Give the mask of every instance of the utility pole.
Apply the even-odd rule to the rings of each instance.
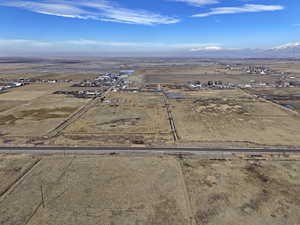
[[[42,203],[43,208],[45,208],[44,194],[43,191],[43,185],[41,182],[40,189],[41,193]]]

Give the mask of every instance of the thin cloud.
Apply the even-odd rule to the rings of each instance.
[[[195,52],[200,51],[218,51],[223,50],[225,49],[219,46],[208,46],[206,47],[198,48],[194,48],[189,51],[191,51]]]
[[[195,52],[208,51],[232,51],[239,50],[241,49],[233,48],[224,48],[220,46],[205,46],[207,47],[194,48],[190,49],[191,52]]]
[[[183,49],[187,50],[193,48],[203,48],[215,46],[219,46],[219,43],[176,43],[172,44],[168,43],[150,42],[109,42],[93,40],[76,40],[56,41],[52,42],[31,40],[25,40],[19,39],[21,40],[0,40],[0,48],[9,48],[14,47],[21,48],[19,47],[31,49],[37,48],[39,49],[44,48],[45,50],[49,49],[49,50],[57,48],[76,49],[77,47],[89,49],[103,48],[110,49],[130,49],[135,48],[136,50],[141,49],[157,50],[164,49],[176,50]]]
[[[284,8],[284,6],[278,5],[269,5],[251,4],[246,4],[246,5],[239,7],[226,7],[212,8],[210,12],[206,13],[202,13],[193,15],[192,17],[207,17],[213,15],[229,14],[246,13],[260,12],[269,11],[274,11],[283,10]]]
[[[178,23],[180,20],[177,18],[158,14],[143,10],[128,9],[121,7],[117,4],[113,4],[106,0],[101,0],[97,1],[93,0],[82,0],[76,1],[66,0],[58,1],[56,0],[52,1],[48,0],[38,1],[40,2],[32,1],[9,0],[5,0],[0,2],[0,6],[15,7],[20,8],[34,12],[44,14],[63,17],[83,19],[90,19],[94,20],[114,22],[132,24],[153,25],[162,24],[169,24]]]
[[[186,3],[193,6],[200,7],[204,5],[215,4],[219,3],[219,1],[217,0],[170,0],[176,2],[181,2]]]

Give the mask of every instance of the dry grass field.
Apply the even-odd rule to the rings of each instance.
[[[0,187],[0,196],[2,196],[7,190],[11,188],[14,183],[19,179],[35,165],[38,161],[38,159],[32,157],[18,156],[0,156],[0,180],[1,178]]]
[[[254,94],[263,95],[271,95],[269,96],[276,95],[286,96],[300,94],[300,88],[298,87],[287,87],[285,88],[261,88],[249,89],[249,93],[250,92]]]
[[[270,98],[275,97],[285,97],[288,99],[286,100],[274,100],[274,102],[280,105],[282,105],[296,111],[300,113],[300,88],[298,87],[289,87],[287,88],[262,88],[250,89],[247,91],[260,96],[266,96]],[[294,96],[297,96],[297,98],[294,98]]]
[[[298,132],[300,125],[300,117],[288,110],[274,104],[264,101],[255,98],[238,90],[230,91],[221,91],[217,92],[213,91],[201,91],[191,96],[191,92],[186,94],[182,94],[188,96],[186,99],[169,99],[175,122],[178,133],[181,138],[181,142],[214,143],[212,144],[231,142],[259,145],[263,146],[266,145],[270,146],[275,145],[300,146],[300,137]]]
[[[299,177],[300,167],[300,162],[282,161],[242,161],[238,160],[228,161],[209,161],[194,158],[196,159],[184,159],[181,163],[195,221],[195,224],[200,225],[206,224],[209,225],[232,225],[236,224],[253,225],[260,225],[264,224],[281,225],[285,224],[292,225],[300,223],[300,197],[298,193],[300,189],[300,181]]]
[[[98,77],[100,75],[98,74],[76,74],[75,71],[74,72],[75,74],[47,74],[49,73],[43,74],[39,74],[29,73],[24,74],[20,72],[15,74],[0,74],[0,79],[8,80],[21,79],[36,79],[55,80],[61,81],[64,80],[71,80],[77,82],[78,82],[84,79],[94,79]],[[0,67],[1,69],[1,65]]]
[[[282,63],[277,63],[271,64],[271,67],[274,69],[285,72],[288,72],[292,74],[292,76],[299,77],[300,77],[300,66],[299,62],[280,62]]]
[[[289,161],[276,159],[263,161],[229,158],[222,160],[216,160],[204,158],[145,157],[79,156],[46,156],[38,159],[24,156],[0,156],[0,186],[5,188],[8,181],[15,184],[0,195],[0,225],[38,225],[42,224],[53,225],[63,224],[78,225],[86,224],[101,225],[111,224],[142,225],[212,225],[269,224],[280,225],[285,224],[292,225],[300,223],[300,199],[298,193],[300,189],[300,161],[290,158]],[[38,161],[32,169],[23,174],[22,179],[17,179],[22,170],[29,167],[34,161]]]
[[[55,225],[60,224],[70,225],[83,224],[103,225],[110,224],[132,224],[179,225],[188,224],[189,217],[184,186],[178,164],[174,158],[154,158],[96,157],[50,157],[42,160],[10,194],[0,201],[0,224],[11,225],[26,224],[30,225],[51,224]],[[44,195],[44,206],[41,197],[41,185]]]
[[[5,103],[0,108],[0,133],[9,136],[41,136],[46,134],[50,130],[54,128],[72,113],[88,101],[86,100],[73,98],[62,95],[56,95],[52,94],[54,91],[63,89],[67,84],[33,84],[22,87],[9,90],[9,92],[0,95],[0,102]]]
[[[262,76],[258,74],[248,75],[242,71],[226,71],[224,66],[216,66],[212,65],[210,66],[201,66],[203,67],[196,66],[190,67],[179,66],[156,68],[150,68],[142,70],[137,70],[137,74],[142,77],[145,83],[170,83],[183,84],[189,81],[200,81],[203,83],[214,80],[215,81],[220,80],[225,83],[242,84],[248,83],[252,80],[256,80],[256,82],[273,82],[281,76],[277,75]]]
[[[65,95],[53,95],[54,91],[96,90],[101,91],[101,87],[71,87],[72,83],[60,83],[52,84],[40,83],[12,89],[0,93],[0,145],[23,145],[96,146],[176,146],[243,147],[265,147],[300,146],[300,138],[299,134],[300,120],[297,113],[279,106],[280,104],[286,107],[293,106],[295,111],[300,112],[300,101],[278,101],[273,104],[255,96],[263,94],[270,95],[299,95],[300,88],[262,88],[247,90],[250,94],[240,90],[199,90],[189,91],[177,88],[190,81],[199,81],[203,83],[211,80],[241,84],[256,82],[274,83],[284,76],[290,77],[298,73],[283,74],[287,69],[298,70],[298,62],[275,60],[214,60],[192,59],[98,59],[26,59],[2,59],[0,63],[0,78],[9,79],[34,77],[40,79],[56,79],[60,80],[71,79],[78,82],[85,79],[92,79],[108,71],[117,71],[122,69],[133,69],[137,71],[128,79],[133,82],[128,84],[127,88],[145,91],[156,89],[157,85],[169,94],[179,94],[182,99],[172,97],[168,99],[177,131],[180,138],[175,144],[171,128],[166,106],[163,97],[159,94],[144,92],[131,93],[122,91],[110,93],[104,102],[99,101],[74,120],[55,137],[46,139],[45,135],[60,124],[89,101]],[[246,67],[263,65],[276,71],[269,75],[248,74],[244,72]],[[232,70],[225,69],[227,64],[232,66]]]
[[[148,144],[159,142],[168,142],[171,138],[170,133],[170,129],[166,111],[163,104],[163,100],[161,96],[157,94],[143,93],[112,93],[107,97],[105,102],[99,102],[80,119],[74,123],[64,131],[64,137],[56,139],[56,144],[67,144],[100,145],[117,145]]]

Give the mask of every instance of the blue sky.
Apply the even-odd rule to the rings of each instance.
[[[68,52],[73,53],[88,52],[142,52],[185,51],[251,48],[269,48],[288,43],[300,41],[300,0],[150,0],[43,0],[0,0],[0,54],[35,52]]]

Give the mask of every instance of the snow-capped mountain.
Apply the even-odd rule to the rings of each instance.
[[[270,58],[285,58],[300,57],[300,42],[296,42],[294,43],[290,43],[275,47],[267,49],[250,49],[252,48],[244,49],[237,49],[215,48],[208,48],[192,49],[190,53],[189,54],[194,56],[215,57],[243,57],[248,58],[246,57],[253,58],[251,57]]]
[[[300,42],[296,42],[294,43],[290,43],[275,47],[265,51],[265,52],[271,56],[278,57],[299,57],[300,55]]]
[[[276,47],[272,48],[272,50],[279,50],[294,49],[300,49],[300,42],[296,42],[294,43],[290,43],[286,44]]]

